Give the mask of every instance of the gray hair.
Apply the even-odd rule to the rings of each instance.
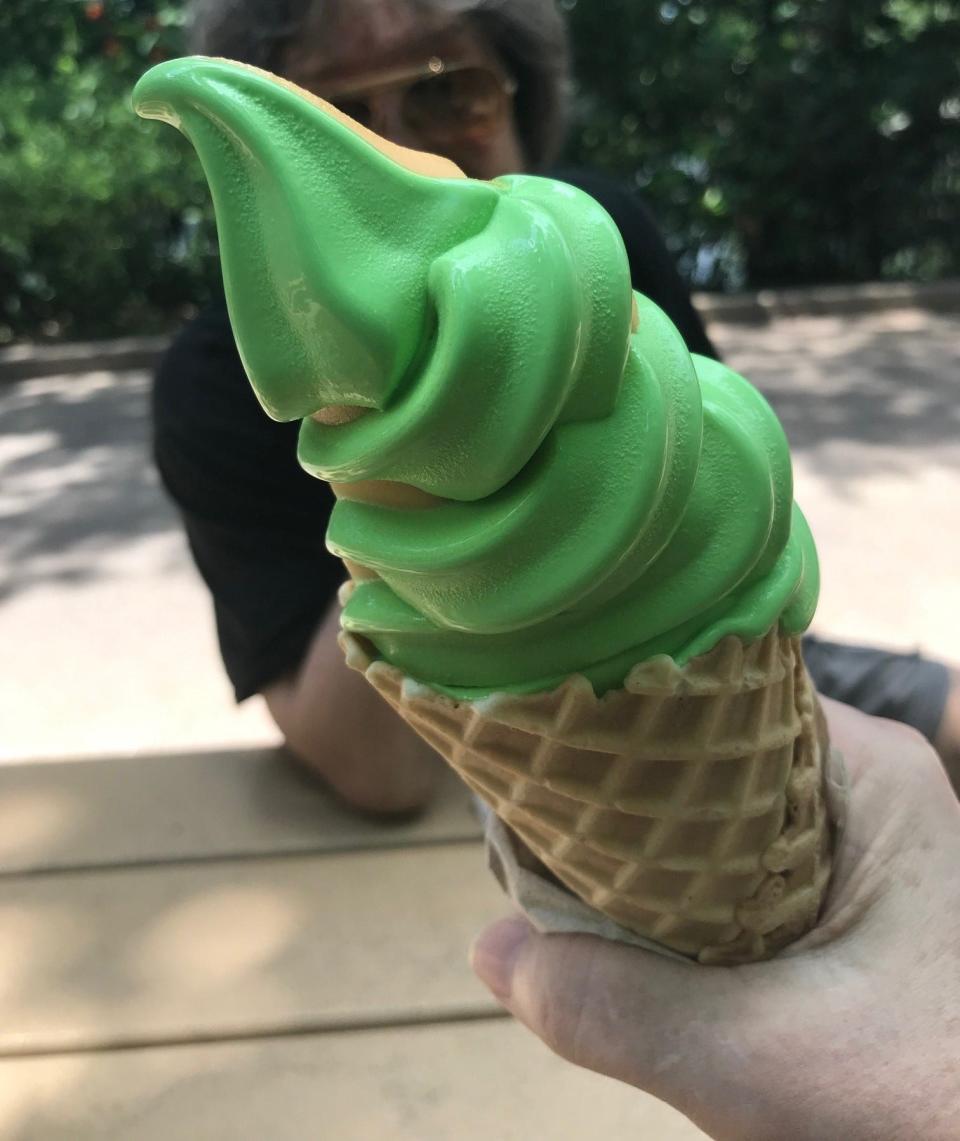
[[[416,8],[469,21],[499,57],[517,84],[514,107],[518,136],[531,169],[540,169],[556,159],[566,132],[569,107],[569,50],[565,24],[553,0],[408,0]],[[278,72],[284,48],[298,36],[321,0],[194,0],[191,9],[190,50],[199,54],[222,56]]]

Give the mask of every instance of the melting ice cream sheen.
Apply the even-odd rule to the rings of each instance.
[[[679,333],[655,303],[632,293],[626,251],[612,218],[587,195],[558,181],[521,175],[483,182],[463,178],[452,164],[393,147],[311,96],[261,71],[221,60],[189,58],[158,65],[141,79],[133,96],[138,113],[176,125],[196,147],[213,194],[229,313],[244,365],[263,408],[277,420],[303,419],[297,455],[306,471],[340,485],[376,480],[412,485],[444,502],[405,508],[351,499],[342,485],[326,539],[332,552],[377,573],[358,582],[343,611],[342,624],[408,675],[459,698],[548,689],[573,672],[587,676],[599,694],[619,686],[633,665],[662,653],[683,664],[729,635],[758,638],[779,622],[787,634],[803,632],[812,618],[818,591],[817,559],[809,528],[794,502],[788,445],[774,413],[753,386],[720,363],[689,354]],[[322,424],[310,416],[329,405],[370,409],[346,424]]]

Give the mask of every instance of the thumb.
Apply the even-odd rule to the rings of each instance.
[[[666,959],[640,949],[585,935],[539,935],[526,919],[518,916],[500,921],[484,931],[473,944],[470,961],[475,972],[507,1009],[563,1059],[640,1087],[698,1119],[700,1106],[715,1098],[715,1083],[730,1063],[730,1023],[743,1022],[744,990],[736,969],[704,967]]]

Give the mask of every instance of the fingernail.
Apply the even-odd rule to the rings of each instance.
[[[521,951],[532,930],[529,923],[523,917],[512,917],[496,923],[481,933],[474,942],[470,952],[471,968],[500,1001],[507,1002],[511,996],[514,970]]]

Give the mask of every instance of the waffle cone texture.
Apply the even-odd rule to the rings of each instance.
[[[815,926],[831,874],[834,830],[828,813],[825,783],[829,748],[825,721],[801,655],[800,640],[774,631],[753,642],[727,637],[713,650],[680,668],[666,656],[635,666],[620,689],[597,698],[587,679],[573,675],[552,691],[529,695],[496,694],[481,701],[456,701],[410,679],[383,661],[372,660],[360,640],[343,635],[349,665],[360,670],[404,719],[451,764],[469,785],[561,883],[599,912],[638,935],[703,963],[730,964],[766,959]]]

